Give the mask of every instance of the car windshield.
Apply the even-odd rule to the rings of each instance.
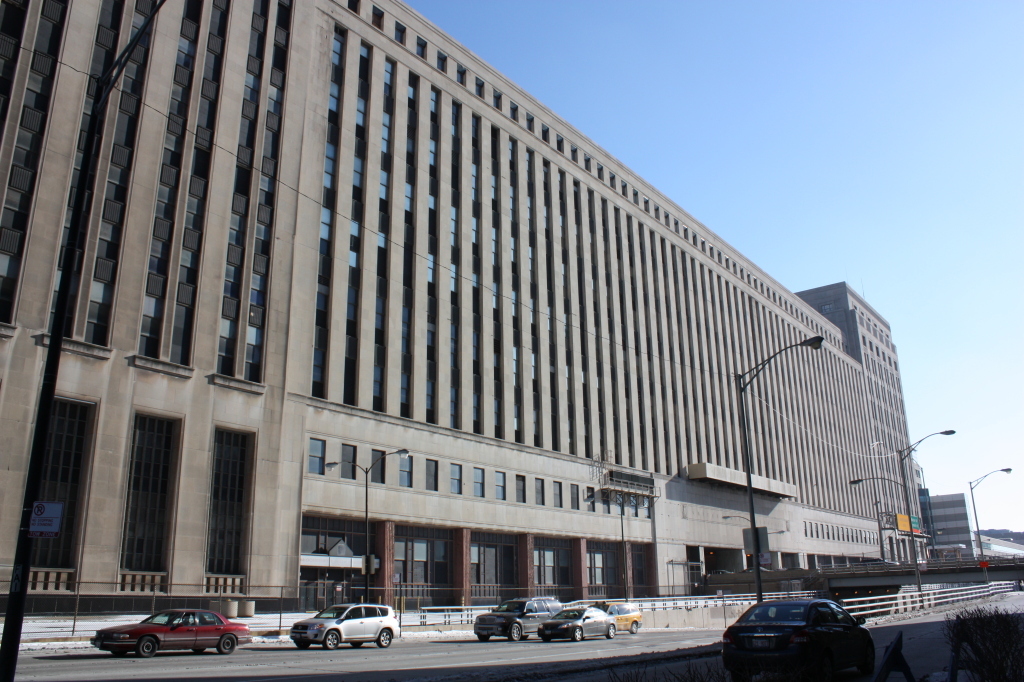
[[[770,622],[806,622],[807,604],[783,603],[785,604],[762,604],[751,608],[738,619],[737,623]]]
[[[330,607],[322,611],[315,616],[315,618],[328,619],[340,618],[349,607],[347,606],[337,606],[335,607]]]
[[[571,620],[577,620],[583,616],[584,611],[580,609],[565,609],[555,615],[554,619]]]
[[[526,603],[525,601],[517,600],[511,600],[502,603],[495,611],[498,612],[516,612],[524,610]]]
[[[178,612],[161,612],[149,617],[145,619],[142,623],[163,625],[167,625],[172,620],[181,614]]]

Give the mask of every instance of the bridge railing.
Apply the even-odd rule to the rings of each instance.
[[[818,569],[819,573],[825,575],[843,574],[882,573],[912,571],[914,567],[913,562],[888,562],[874,561],[872,562],[854,563],[843,565],[823,566]],[[960,558],[956,559],[939,559],[919,562],[919,566],[923,572],[933,571],[966,569],[973,570],[979,569],[980,558]],[[1014,555],[1011,556],[985,557],[990,568],[1024,565],[1024,555]]]
[[[842,599],[843,607],[852,614],[872,618],[934,607],[956,602],[974,600],[1005,592],[1013,591],[1015,586],[1014,582],[995,582],[987,584],[983,584],[952,588],[926,589],[921,592],[912,591],[902,592],[900,594]]]

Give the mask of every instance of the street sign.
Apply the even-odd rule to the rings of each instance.
[[[34,538],[54,538],[59,536],[64,502],[37,502],[33,505],[28,536]]]
[[[759,556],[760,565],[763,567],[771,567],[771,556],[770,552],[761,552]]]
[[[761,552],[769,551],[769,539],[767,527],[757,527],[759,544],[759,548]],[[753,553],[753,536],[751,528],[743,528],[744,553],[749,555]]]
[[[399,573],[394,573],[392,576],[392,582],[395,583],[400,583],[401,581],[401,574]]]

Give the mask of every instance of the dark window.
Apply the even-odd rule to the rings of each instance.
[[[535,478],[535,504],[541,506],[545,506],[545,481],[541,478]]]
[[[458,63],[456,71],[456,78],[458,83],[465,86],[467,82],[467,75],[466,68]]]
[[[453,463],[450,466],[450,493],[461,495],[462,493],[462,465]]]
[[[406,36],[406,27],[400,23],[396,22],[395,27],[394,39],[398,42],[404,45]]]
[[[506,500],[506,474],[503,472],[495,472],[495,497],[499,500]]]
[[[436,460],[426,459],[426,466],[425,474],[426,480],[426,489],[432,491],[438,491],[438,463]]]
[[[310,439],[309,444],[309,449],[308,472],[321,475],[325,474],[325,441],[317,439]]]
[[[421,57],[425,59],[426,55],[427,42],[421,37],[417,37],[416,52],[417,56]]]
[[[245,496],[247,485],[247,468],[249,435],[217,429],[215,433],[208,538],[207,573],[237,575],[242,574],[242,555],[245,526]]]
[[[341,478],[355,480],[356,476],[356,466],[355,466],[357,454],[356,446],[348,445],[342,445],[341,472]]]
[[[550,131],[548,125],[542,125],[541,137],[544,142],[550,142]]]
[[[576,484],[570,484],[570,501],[571,509],[576,510],[580,510],[579,486]]]
[[[161,572],[167,570],[166,551],[174,434],[175,421],[137,415],[135,419],[128,479],[128,495],[122,546],[121,568],[125,570]]]
[[[557,508],[563,508],[562,482],[553,482],[553,506]]]
[[[371,450],[371,460],[370,479],[372,483],[384,484],[386,479],[386,463],[384,455],[386,454],[384,450]]]
[[[399,468],[399,486],[404,487],[413,488],[413,459],[411,455],[400,459]]]
[[[594,512],[596,511],[596,497],[594,488],[588,486],[586,489],[586,493],[587,511]]]
[[[558,152],[564,153],[564,138],[560,135],[556,135],[556,148]]]
[[[372,25],[376,28],[382,30],[383,26],[384,12],[377,7],[375,5],[372,10]]]
[[[498,91],[493,91],[493,106],[501,111],[502,108],[502,93]]]
[[[516,501],[519,503],[526,503],[526,480],[524,475],[516,475]]]
[[[438,50],[437,55],[437,59],[436,66],[437,64],[437,69],[445,73],[447,69],[447,56]]]
[[[39,499],[64,503],[60,534],[55,538],[38,538],[32,541],[32,567],[45,568],[75,568],[75,559],[73,549],[79,501],[81,471],[88,441],[88,430],[91,405],[57,400],[53,404],[49,429],[49,435],[43,468]]]
[[[513,102],[510,102],[510,106],[509,115],[513,120],[518,121],[519,119],[519,109],[518,105]]]
[[[348,9],[358,14],[360,10],[360,0],[348,0],[347,7],[348,5]]]
[[[477,77],[475,84],[475,94],[482,98],[484,94],[484,88],[485,84],[483,80]]]
[[[474,468],[474,495],[477,497],[485,497],[485,473],[483,468]]]
[[[526,114],[526,126],[529,131],[534,132],[534,124],[535,120],[533,114]]]

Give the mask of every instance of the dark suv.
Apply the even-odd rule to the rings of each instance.
[[[504,636],[513,641],[525,639],[531,634],[536,633],[540,625],[562,609],[561,603],[553,597],[536,597],[529,599],[516,599],[504,601],[494,611],[478,616],[475,620],[474,631],[480,641],[486,642],[493,636]]]

